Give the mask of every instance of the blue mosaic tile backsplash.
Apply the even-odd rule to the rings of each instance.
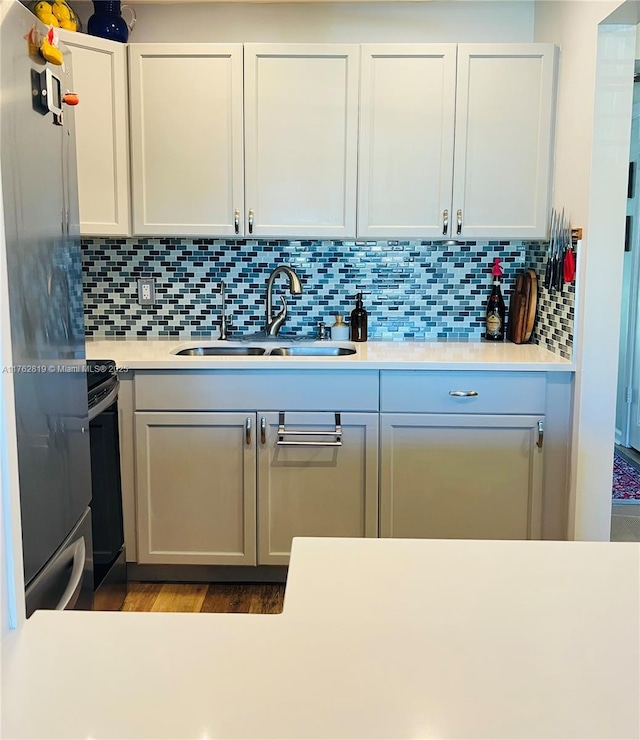
[[[93,239],[82,241],[86,334],[93,338],[217,337],[220,312],[219,280],[226,281],[230,337],[263,329],[265,321],[265,290],[269,273],[280,264],[292,265],[302,280],[303,295],[289,295],[285,276],[277,279],[273,305],[279,308],[279,294],[286,297],[289,315],[281,332],[313,333],[319,320],[331,325],[337,312],[348,317],[354,305],[353,294],[366,291],[365,306],[369,313],[369,339],[480,339],[484,329],[485,304],[490,291],[492,258],[500,256],[504,269],[503,292],[507,305],[516,273],[526,267],[526,245],[521,242],[469,242],[452,245],[429,241],[388,241],[370,242],[336,241],[226,240],[171,238]],[[151,307],[137,304],[137,278],[155,277],[156,303]]]

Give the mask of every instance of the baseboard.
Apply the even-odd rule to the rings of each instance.
[[[130,581],[214,583],[286,583],[288,566],[220,566],[198,565],[144,565],[128,562],[127,567],[127,578]]]

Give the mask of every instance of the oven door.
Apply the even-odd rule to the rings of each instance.
[[[91,502],[93,530],[94,566],[96,570],[96,586],[101,582],[101,571],[108,569],[118,555],[124,543],[119,447],[117,404],[113,404],[90,422],[91,466],[93,496]]]
[[[92,495],[91,507],[92,513],[94,576],[95,585],[98,589],[117,561],[122,559],[124,544],[118,418],[117,396],[119,384],[116,376],[112,376],[97,388],[90,391],[89,407],[91,463]]]

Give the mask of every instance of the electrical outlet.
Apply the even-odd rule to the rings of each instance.
[[[144,306],[153,305],[155,302],[155,280],[152,278],[143,278],[138,280],[138,304]]]

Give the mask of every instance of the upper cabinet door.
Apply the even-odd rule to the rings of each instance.
[[[76,151],[81,235],[127,236],[130,232],[129,170],[126,59],[126,45],[84,34],[59,30],[61,41],[71,50],[73,65],[73,84],[81,102],[75,109],[76,135]]]
[[[362,46],[358,180],[358,235],[368,237],[446,237],[452,197],[456,72],[456,45],[375,44]]]
[[[243,179],[242,44],[131,44],[129,48],[130,74],[132,171],[134,233],[141,235],[187,235],[210,236],[242,235]]]
[[[321,238],[341,238],[355,235],[359,45],[307,44],[246,44],[245,49],[245,132],[246,216],[247,232],[256,236],[307,236]]]
[[[457,96],[452,237],[464,238],[545,238],[551,188],[550,180],[554,116],[556,49],[552,44],[464,45],[458,46]]]

